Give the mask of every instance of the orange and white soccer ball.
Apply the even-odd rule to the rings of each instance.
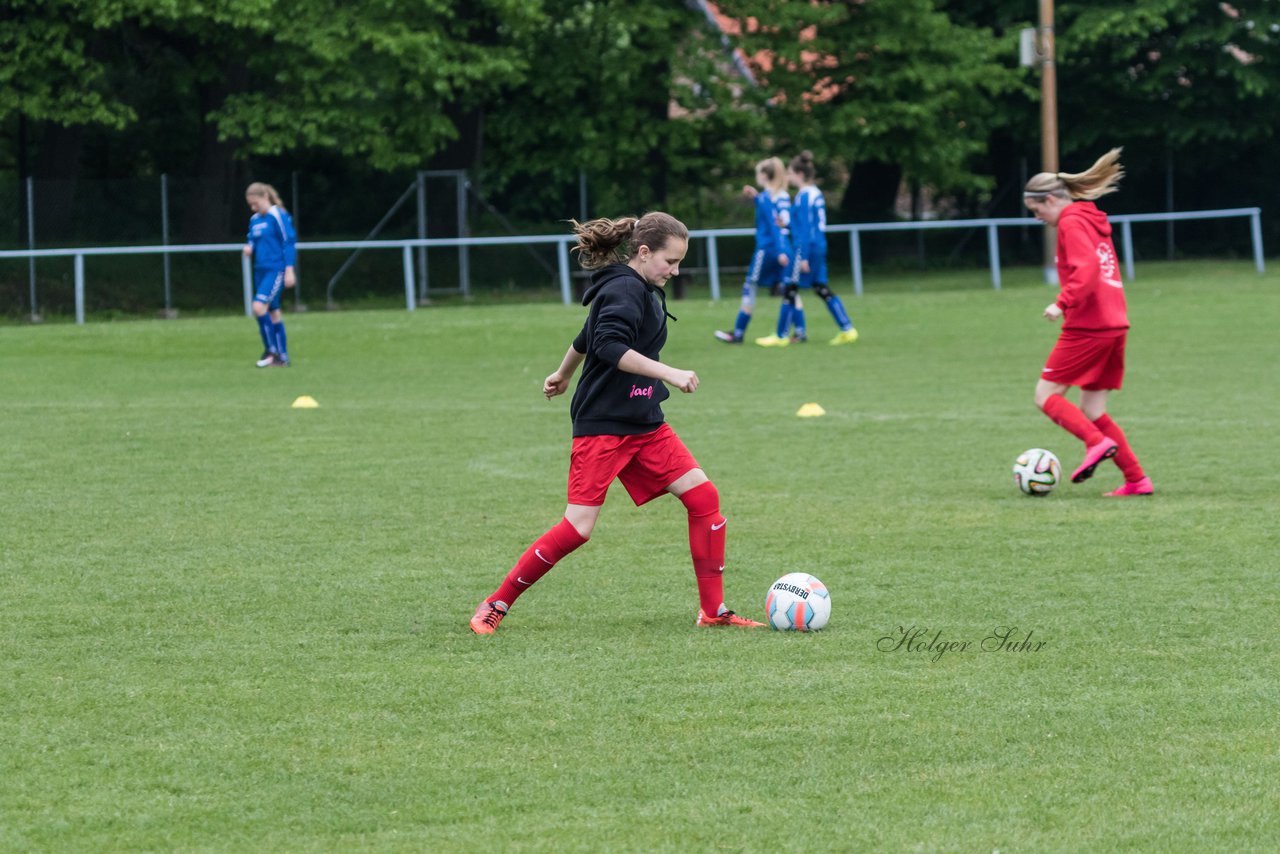
[[[765,609],[769,625],[776,630],[791,631],[817,631],[826,626],[831,615],[831,598],[826,586],[812,574],[795,572],[782,576],[770,587],[766,597]]]

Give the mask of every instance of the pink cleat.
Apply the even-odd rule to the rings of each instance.
[[[1149,477],[1145,476],[1137,481],[1127,482],[1117,489],[1103,494],[1106,497],[1147,496],[1154,494],[1154,487]]]
[[[1097,467],[1102,461],[1115,456],[1119,448],[1118,443],[1113,439],[1104,437],[1103,441],[1087,447],[1083,463],[1074,472],[1071,479],[1073,483],[1080,483],[1092,477]]]

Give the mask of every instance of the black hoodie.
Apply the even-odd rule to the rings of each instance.
[[[582,303],[591,306],[584,326],[573,342],[574,350],[585,355],[582,372],[571,403],[574,436],[608,435],[636,435],[653,431],[662,425],[664,418],[660,403],[670,395],[662,381],[619,370],[618,361],[629,348],[657,362],[667,336],[665,297],[661,289],[645,281],[635,270],[624,264],[611,264],[593,274]]]

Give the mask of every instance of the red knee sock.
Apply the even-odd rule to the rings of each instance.
[[[561,559],[587,542],[567,519],[563,519],[540,537],[525,551],[499,587],[486,601],[493,602],[500,601],[509,606],[526,590],[545,574]]]
[[[720,513],[718,491],[710,481],[684,492],[679,499],[687,507],[690,548],[702,612],[710,616],[716,615],[723,604],[723,572],[725,559],[726,539],[725,532],[726,520]]]
[[[1045,402],[1042,409],[1054,422],[1083,441],[1087,447],[1102,441],[1105,437],[1102,431],[1090,421],[1078,407],[1059,394],[1050,396]]]
[[[1123,431],[1106,413],[1093,422],[1106,436],[1117,442],[1119,448],[1114,458],[1115,463],[1122,471],[1127,482],[1136,482],[1146,476],[1136,456],[1131,449]]]

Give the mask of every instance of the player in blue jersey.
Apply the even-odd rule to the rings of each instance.
[[[252,308],[259,327],[264,349],[262,356],[256,363],[257,367],[288,367],[290,363],[281,311],[280,295],[282,288],[292,288],[296,283],[296,236],[291,217],[283,207],[275,189],[269,184],[254,182],[246,190],[246,200],[253,213],[250,221],[244,255],[253,257],[255,291]]]
[[[756,341],[765,346],[784,346],[791,340],[804,340],[806,336],[805,321],[798,295],[800,289],[811,288],[825,303],[840,331],[829,343],[835,345],[853,343],[859,336],[841,301],[828,287],[826,258],[827,248],[825,235],[826,213],[823,194],[814,183],[815,173],[812,152],[805,151],[791,160],[788,170],[788,181],[799,189],[791,209],[791,228],[795,257],[784,291],[775,335]],[[795,339],[788,339],[787,332],[793,326],[795,331]]]
[[[789,261],[790,248],[779,217],[779,196],[787,198],[785,168],[780,158],[772,157],[759,162],[756,167],[756,181],[759,188],[744,186],[744,194],[755,200],[755,245],[750,266],[743,287],[740,309],[732,332],[716,330],[715,336],[718,340],[732,344],[741,344],[753,312],[759,287],[782,284]]]

